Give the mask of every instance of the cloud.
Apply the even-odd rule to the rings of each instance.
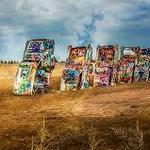
[[[5,55],[0,55],[0,59],[21,59],[24,48],[25,41],[32,38],[52,38],[56,41],[56,46],[55,51],[57,56],[61,59],[65,59],[66,57],[67,46],[71,44],[74,46],[91,43],[95,49],[98,44],[116,43],[121,44],[135,44],[142,45],[146,44],[148,45],[150,37],[149,33],[150,17],[149,15],[150,11],[150,0],[135,0],[131,1],[127,0],[126,1],[116,0],[111,0],[111,2],[107,0],[82,0],[78,1],[68,0],[13,0],[14,1],[6,0],[1,0],[0,7],[0,42],[2,46],[0,48],[0,53]]]
[[[26,39],[24,35],[25,30],[24,32],[23,28],[16,27],[4,26],[0,26],[1,33],[0,34],[1,39],[0,40],[2,42],[1,46],[0,51],[2,55],[1,56],[7,60],[13,60],[17,59],[15,60],[21,59],[21,58],[23,54],[23,50],[25,49],[21,48],[25,45]]]

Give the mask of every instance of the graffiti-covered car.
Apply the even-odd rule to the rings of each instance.
[[[113,86],[113,81],[115,81],[114,77],[115,78],[117,78],[116,72],[118,72],[114,69],[117,69],[115,65],[116,61],[117,63],[118,57],[118,46],[116,45],[106,45],[102,46],[98,45],[96,53],[96,60],[94,72],[94,87],[105,86],[107,86],[112,84]]]
[[[140,49],[138,58],[138,62],[136,66],[135,67],[134,75],[134,79],[135,83],[137,81],[148,81],[149,77],[150,65],[150,49],[148,48],[143,48],[145,49]]]
[[[131,83],[133,80],[135,65],[137,65],[138,57],[138,53],[140,49],[139,47],[126,47],[122,46],[121,49],[121,57],[119,65],[118,76],[118,82],[121,83]]]
[[[19,64],[18,69],[16,76],[15,82],[13,88],[13,93],[19,95],[32,95],[32,94],[37,92],[42,91],[42,92],[48,90],[48,89],[50,85],[50,81],[51,73],[55,66],[54,47],[54,40],[44,39],[33,39],[28,41],[27,41],[24,53],[22,62]]]
[[[112,74],[112,69],[111,71],[112,68],[106,65],[105,67],[103,64],[103,66],[97,63],[95,66],[94,75],[94,87],[103,86],[108,86],[110,83],[111,76]]]
[[[68,49],[68,56],[62,76],[61,81],[60,90],[71,90],[84,89],[88,87],[89,87],[90,81],[90,77],[88,77],[92,74],[91,67],[91,63],[93,51],[91,45],[86,46],[88,47],[75,47],[69,46]]]
[[[18,70],[16,78],[14,85],[13,93],[14,92],[16,94],[22,93],[27,95],[32,94],[33,90],[33,89],[35,78],[36,73],[37,65],[36,63],[24,62],[23,62],[19,64]]]
[[[79,83],[79,79],[80,71],[72,68],[65,68],[63,71],[62,78],[61,89],[75,89],[80,86]],[[66,87],[63,87],[64,86]]]

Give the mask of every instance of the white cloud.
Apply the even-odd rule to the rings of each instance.
[[[44,30],[45,25],[52,27],[51,28],[55,27],[51,34],[57,38],[56,45],[56,52],[60,57],[65,58],[61,53],[66,51],[68,45],[71,44],[75,45],[78,44],[78,38],[77,34],[83,36],[87,25],[91,23],[94,15],[102,14],[102,18],[98,19],[94,22],[94,26],[95,30],[93,30],[90,36],[94,42],[93,45],[101,44],[105,44],[109,42],[109,40],[115,37],[114,32],[125,26],[135,23],[131,21],[130,22],[126,22],[130,17],[135,15],[139,15],[144,12],[135,12],[137,7],[141,4],[150,5],[150,0],[110,0],[112,1],[104,0],[82,0],[78,1],[72,0],[12,0],[14,1],[6,0],[1,0],[0,7],[0,19],[3,20],[0,24],[0,28],[3,27],[1,35],[3,38],[4,44],[6,49],[2,51],[5,52],[4,58],[15,58],[20,57],[22,52],[24,48],[25,40],[31,37],[25,32],[35,30],[33,26],[41,26],[40,33],[38,32],[39,39],[45,31]],[[145,18],[143,24],[150,24],[149,18]],[[65,28],[65,33],[59,29],[62,24]],[[10,54],[10,57],[6,57]],[[18,53],[15,52],[18,51]]]
[[[23,54],[24,47],[26,39],[24,35],[25,30],[21,28],[17,27],[5,26],[0,26],[1,33],[2,39],[4,42],[3,41],[3,46],[1,48],[2,57],[6,59],[4,60],[21,60],[21,58]]]

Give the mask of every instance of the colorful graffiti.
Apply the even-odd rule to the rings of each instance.
[[[74,48],[71,46],[68,47],[68,56],[62,76],[61,81],[60,90],[71,90],[84,89],[88,87],[89,87],[90,83],[90,77],[88,77],[92,74],[91,72],[91,68],[92,68],[90,63],[92,59],[93,50],[92,49],[91,45],[86,46],[88,47],[74,47]]]
[[[115,68],[114,63],[117,61],[118,57],[118,46],[116,45],[108,45],[100,46],[100,44],[97,48],[96,59],[96,61],[94,73],[94,87],[101,86],[107,86],[112,84],[116,77]]]
[[[97,48],[97,50],[96,61],[97,61],[109,64],[113,64],[115,60],[115,56],[117,53],[117,45],[108,45],[100,46],[100,44]]]
[[[14,87],[13,91],[15,94],[18,93],[28,95],[32,94],[33,91],[32,91],[35,78],[36,71],[37,65],[38,64],[34,63],[23,62],[19,64],[18,70],[15,83],[14,82]]]
[[[98,62],[95,66],[94,79],[94,87],[101,86],[108,86],[110,83],[110,81],[112,73],[112,67],[110,67],[107,65],[102,65],[99,63]]]
[[[88,47],[74,47],[74,48],[71,46],[68,47],[68,59],[71,61],[73,61],[77,63],[82,63],[86,62],[86,63],[90,61],[91,61],[91,60],[93,53],[91,45],[88,45]]]
[[[132,82],[133,77],[134,69],[135,64],[134,59],[125,60],[123,58],[122,61],[121,60],[119,67],[120,65],[119,70],[118,77],[119,75],[118,79],[121,84],[121,82],[128,83]]]
[[[68,46],[68,55],[62,75],[61,80],[60,90],[70,90],[85,89],[90,86],[99,87],[114,85],[118,83],[128,83],[140,81],[146,81],[150,80],[150,48],[141,49],[138,47],[127,47],[121,46],[119,50],[118,45],[106,45],[97,47],[96,55],[96,59],[93,63],[93,51],[91,45],[86,46],[76,47]],[[51,73],[55,66],[54,45],[54,41],[46,39],[35,39],[27,41],[25,50],[23,56],[23,61],[19,65],[13,89],[14,94],[23,95],[31,95],[39,91],[47,90],[50,86]]]
[[[139,52],[138,62],[136,66],[135,67],[134,75],[134,79],[135,83],[137,81],[148,81],[149,77],[150,65],[150,49],[141,49]]]
[[[134,70],[138,60],[138,53],[140,49],[139,47],[126,47],[122,46],[121,49],[121,56],[119,65],[118,76],[118,82],[121,83],[131,83],[133,80]]]
[[[50,85],[50,81],[51,73],[54,68],[55,64],[54,49],[54,42],[53,40],[45,39],[35,39],[27,41],[26,46],[23,57],[23,61],[19,64],[18,71],[16,75],[16,78],[13,89],[14,94],[21,95],[31,95],[39,91],[44,91],[48,89]]]
[[[78,82],[79,78],[80,72],[74,69],[68,68],[69,69],[65,69],[63,70],[62,81],[63,85],[62,86],[64,85],[66,87],[62,87],[60,88],[65,88],[67,90],[71,89],[70,88],[74,90],[79,86],[78,83],[79,85],[79,80]]]

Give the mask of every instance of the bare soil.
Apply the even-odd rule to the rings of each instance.
[[[103,136],[107,144],[102,146],[103,148],[98,149],[110,149],[119,150],[119,144],[117,139],[116,141],[110,132],[110,128],[114,128],[127,127],[135,124],[136,120],[139,120],[140,127],[144,134],[144,141],[143,150],[150,150],[150,82],[144,83],[120,84],[116,86],[112,87],[102,88],[90,88],[86,90],[80,91],[75,91],[59,92],[60,77],[63,69],[63,65],[57,65],[52,75],[51,88],[48,93],[44,94],[39,94],[32,96],[14,96],[12,92],[12,88],[15,77],[15,74],[17,69],[17,65],[0,64],[0,69],[0,150],[27,150],[31,149],[31,137],[36,136],[37,132],[41,125],[42,119],[44,116],[46,119],[46,125],[48,129],[52,132],[56,130],[63,130],[67,128],[78,128],[86,124],[93,124],[98,130],[103,131]],[[70,150],[89,149],[85,145],[81,144],[79,140],[75,142],[71,142],[60,146],[62,147],[59,149]]]

